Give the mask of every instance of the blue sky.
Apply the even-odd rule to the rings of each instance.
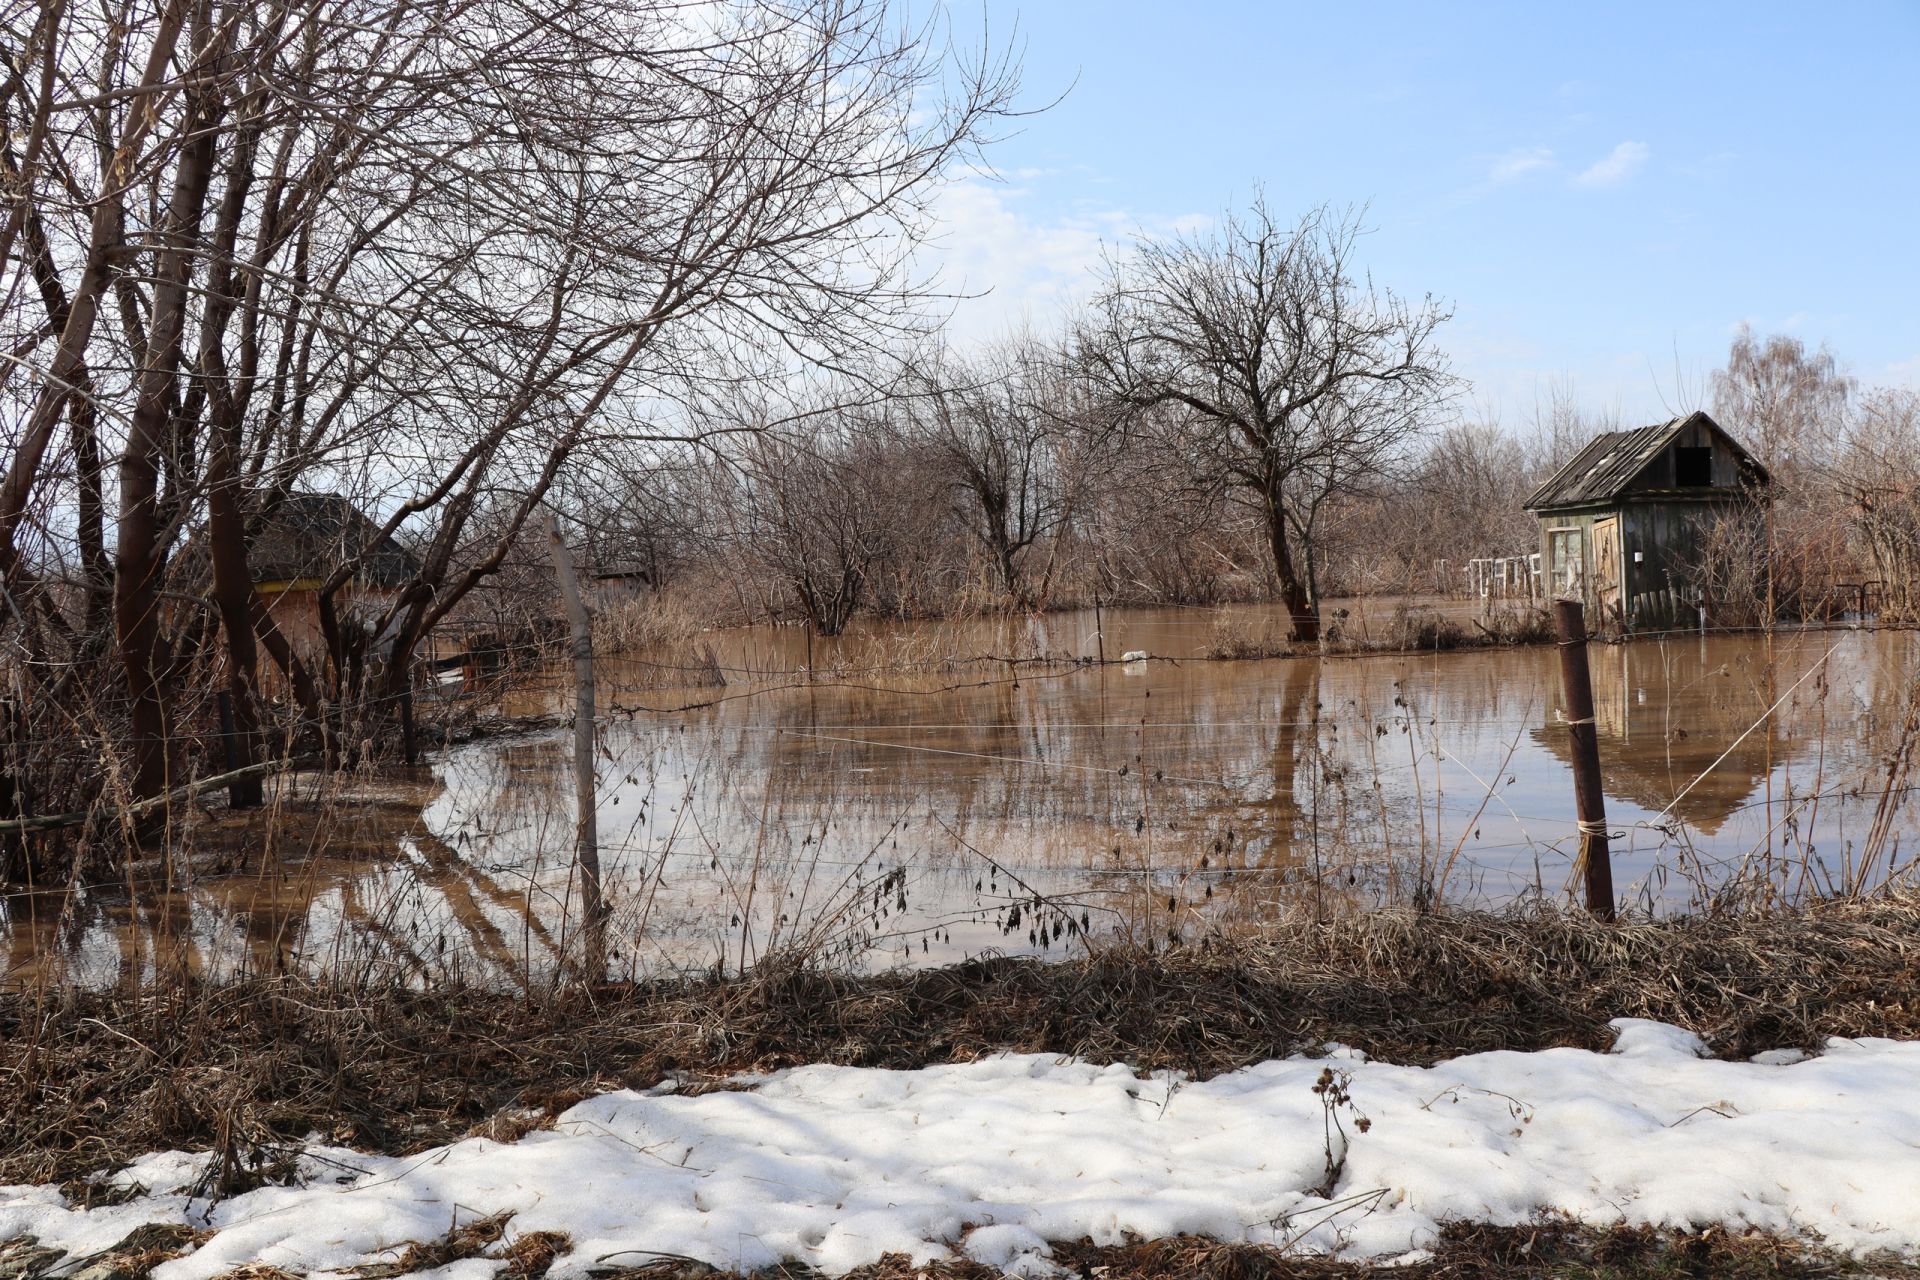
[[[1201,225],[1263,186],[1275,212],[1288,216],[1323,202],[1370,205],[1364,259],[1382,284],[1450,298],[1458,310],[1446,343],[1479,408],[1519,426],[1553,379],[1569,384],[1583,403],[1639,422],[1698,399],[1736,324],[1828,343],[1862,382],[1920,384],[1920,0],[1824,5],[1157,4],[1048,1],[986,10],[996,37],[1017,25],[1030,101],[1067,96],[992,151],[997,181],[964,180],[943,199],[947,281],[993,292],[957,310],[962,338],[992,333],[1025,314],[1045,324],[1085,290],[1087,268],[1128,235]],[[960,6],[953,11],[962,34],[980,11]]]

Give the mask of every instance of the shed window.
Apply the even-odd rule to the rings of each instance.
[[[1576,526],[1548,529],[1549,570],[1553,590],[1556,595],[1578,597],[1584,593],[1585,568],[1582,529]]]
[[[1681,488],[1712,487],[1712,463],[1713,451],[1711,447],[1678,447],[1675,451],[1675,484]]]

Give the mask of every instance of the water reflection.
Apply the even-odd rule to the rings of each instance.
[[[1223,625],[1214,611],[1173,610],[1091,615],[865,631],[815,647],[815,669],[804,671],[805,637],[765,628],[715,636],[709,655],[727,683],[687,689],[662,683],[674,655],[608,664],[599,815],[621,970],[741,965],[782,944],[809,942],[861,964],[951,959],[989,949],[1054,952],[1085,931],[1183,940],[1297,903],[1330,912],[1380,901],[1558,899],[1567,891],[1574,818],[1556,655],[1551,648],[1276,661],[1195,662]],[[168,892],[154,886],[10,900],[6,941],[15,974],[56,953],[87,983],[112,983],[172,962],[205,973],[314,967],[417,981],[445,975],[512,986],[548,980],[572,945],[570,748],[557,732],[444,752],[402,803],[315,805],[304,846],[241,850],[235,869]],[[1707,877],[1765,852],[1847,861],[1873,810],[1872,782],[1912,687],[1917,645],[1903,632],[1651,640],[1592,650],[1596,709],[1619,885],[1637,907],[1694,906]],[[1099,645],[1165,654],[1148,663],[1087,667],[1074,660]]]

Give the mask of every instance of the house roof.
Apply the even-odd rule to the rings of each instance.
[[[1621,495],[1672,440],[1689,426],[1704,425],[1731,448],[1739,460],[1764,484],[1767,479],[1765,470],[1707,414],[1699,411],[1655,425],[1635,429],[1606,432],[1594,438],[1525,501],[1524,508],[1529,511],[1606,502]]]
[[[251,541],[248,559],[255,583],[328,577],[346,559],[363,557],[353,579],[363,586],[390,588],[406,585],[419,571],[418,560],[391,536],[381,536],[379,527],[347,499],[336,494],[289,493]]]

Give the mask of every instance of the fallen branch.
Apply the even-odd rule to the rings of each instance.
[[[108,816],[116,818],[137,817],[147,812],[254,775],[315,765],[322,762],[322,756],[311,755],[267,761],[200,779],[156,796],[104,811]],[[89,809],[58,814],[43,815],[0,821],[0,835],[60,829],[84,824],[97,810]]]

